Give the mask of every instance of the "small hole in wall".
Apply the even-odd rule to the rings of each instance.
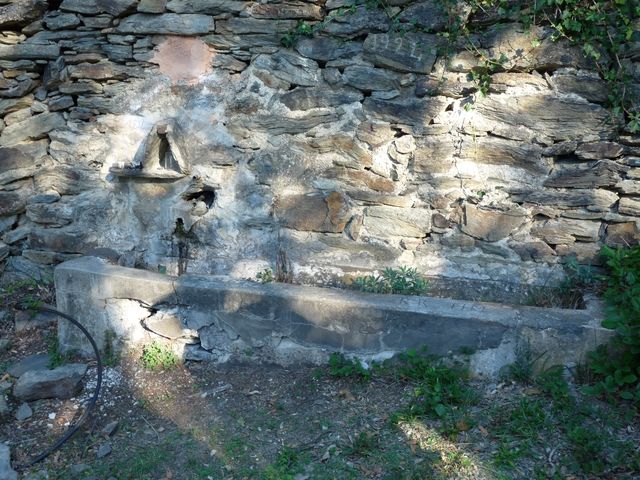
[[[62,2],[62,0],[48,0],[48,8],[50,11],[57,10],[58,10]]]
[[[202,201],[206,204],[207,208],[211,208],[215,200],[215,191],[210,188],[206,188],[203,190],[183,195],[183,199],[187,201],[191,201],[195,200],[198,201]]]

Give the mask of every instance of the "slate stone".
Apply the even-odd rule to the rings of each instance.
[[[59,97],[56,97],[49,100],[49,111],[54,112],[67,109],[75,105],[74,102],[73,97],[69,96],[63,96]]]
[[[20,405],[15,414],[15,418],[19,421],[23,421],[29,418],[33,415],[33,411],[30,406],[26,403],[24,403]]]
[[[625,149],[622,145],[614,142],[592,142],[590,143],[585,143],[578,146],[575,151],[576,154],[579,158],[587,160],[599,160],[607,158],[612,159],[620,157],[624,153]]]
[[[11,410],[5,397],[4,393],[0,390],[0,420],[2,420],[6,417],[11,413]],[[1,475],[0,478],[2,478]]]
[[[21,27],[25,26],[41,18],[41,17],[47,9],[48,5],[46,0],[13,0],[4,4],[0,9],[0,28],[4,30],[9,30],[13,29],[17,30]]]
[[[529,242],[511,242],[509,245],[520,257],[524,261],[548,261],[557,255],[555,251],[544,242],[540,241],[533,241]]]
[[[216,24],[216,33],[240,35],[253,34],[283,34],[294,29],[298,23],[294,20],[270,20],[238,17],[234,17],[224,21],[218,21]]]
[[[325,171],[323,176],[333,180],[346,183],[348,185],[359,188],[364,188],[383,193],[392,193],[395,189],[395,184],[391,179],[380,176],[368,170],[355,170],[351,168],[339,167],[334,167]]]
[[[0,191],[0,217],[12,215],[17,214],[24,212],[26,205],[26,197],[21,193],[16,192],[12,192]]]
[[[427,209],[419,208],[400,208],[388,206],[373,206],[365,208],[364,217],[364,225],[369,234],[381,238],[387,238],[391,236],[395,236],[421,238],[425,237],[431,230],[431,225],[432,211]]]
[[[247,68],[247,64],[237,59],[231,55],[228,55],[217,53],[214,57],[212,61],[212,66],[215,68],[221,68],[233,71],[238,72],[242,71]]]
[[[13,146],[27,140],[36,140],[44,137],[49,132],[55,129],[66,127],[66,122],[60,113],[42,113],[23,121],[6,127],[2,132],[0,139],[0,146]]]
[[[280,102],[287,106],[291,110],[308,110],[313,108],[330,107],[335,107],[361,101],[364,95],[356,90],[341,88],[343,89],[333,89],[325,87],[299,87],[291,91],[287,92],[279,97]]]
[[[408,33],[402,34],[398,33],[380,34],[370,33],[363,44],[365,60],[371,61],[374,65],[401,71],[427,74],[431,71],[437,55],[438,37],[434,35],[422,33]]]
[[[144,326],[149,330],[163,337],[173,340],[187,336],[188,334],[184,327],[180,318],[174,313],[160,311],[143,321]]]
[[[640,199],[636,199],[627,197],[622,197],[619,202],[618,211],[621,214],[631,215],[636,217],[640,217]]]
[[[595,70],[593,62],[585,56],[580,46],[572,45],[564,39],[554,41],[551,29],[537,26],[531,27],[518,23],[499,23],[489,27],[482,32],[479,39],[480,44],[486,51],[487,58],[499,58],[504,55],[507,60],[503,65],[505,69],[549,71],[554,71],[563,67],[569,67]],[[539,40],[535,43],[531,41],[535,39]]]
[[[45,327],[51,325],[56,324],[58,318],[55,314],[48,312],[37,312],[25,310],[19,310],[15,312],[14,322],[15,320],[15,331],[19,332],[27,330]]]
[[[615,185],[615,188],[624,194],[635,195],[640,195],[640,181],[636,180],[622,180]]]
[[[351,166],[354,168],[369,167],[372,163],[372,153],[367,149],[362,146],[350,135],[346,133],[339,133],[332,135],[317,137],[309,140],[305,146],[305,150],[315,149],[320,153],[330,153],[341,156],[341,160],[334,159],[335,164],[342,162],[347,166]]]
[[[363,104],[365,113],[369,118],[384,121],[409,125],[413,126],[418,129],[429,124],[433,118],[444,111],[450,101],[445,97],[436,97],[419,99],[411,98],[399,98],[391,100],[385,100],[370,98],[365,99]]]
[[[32,354],[18,361],[10,366],[6,371],[13,377],[18,378],[28,371],[35,370],[40,370],[47,369],[50,361],[49,356],[45,354]]]
[[[6,243],[10,245],[20,241],[27,238],[29,231],[29,227],[21,226],[7,232],[3,234],[2,240]],[[15,216],[11,218],[16,218]]]
[[[581,220],[561,218],[549,220],[545,222],[541,225],[535,226],[531,229],[531,235],[540,238],[549,244],[555,245],[560,244],[570,244],[576,241],[589,242],[597,242],[600,234],[601,222],[597,221]]]
[[[94,16],[88,17],[90,16],[83,16],[83,22],[86,27],[92,29],[99,29],[108,28],[112,25],[114,18],[110,15],[104,14],[102,15]]]
[[[331,113],[310,113],[302,117],[291,118],[273,115],[262,115],[254,117],[243,123],[243,128],[255,129],[269,133],[273,135],[290,134],[304,133],[319,125],[336,122],[339,118],[338,114]]]
[[[75,14],[71,13],[62,13],[55,15],[49,15],[45,16],[44,21],[47,28],[51,30],[56,30],[71,29],[77,27],[81,23],[79,18]]]
[[[443,30],[447,25],[447,12],[444,10],[442,2],[435,0],[430,0],[412,4],[406,8],[397,16],[397,20],[401,23],[408,23],[417,29],[432,32],[437,32]]]
[[[102,13],[106,13],[118,17],[129,11],[135,10],[137,0],[63,0],[59,8],[63,10],[90,15],[96,15]]]
[[[291,0],[283,3],[253,3],[248,10],[249,15],[255,18],[282,19],[294,19],[321,20],[323,16],[322,6],[311,3],[300,1]]]
[[[609,90],[606,82],[598,76],[554,73],[549,80],[554,89],[560,93],[567,94],[575,94],[580,96],[590,102],[597,103],[604,103],[608,101]]]
[[[294,85],[309,86],[314,86],[320,82],[320,71],[316,62],[291,52],[284,51],[280,51],[270,56],[260,55],[251,63],[255,68],[264,69],[279,79]]]
[[[464,221],[461,226],[463,232],[475,238],[490,242],[495,242],[507,237],[524,223],[526,216],[526,212],[522,209],[513,208],[506,210],[493,210],[478,207],[472,204],[465,204],[465,210]]]
[[[67,73],[65,69],[66,65],[64,57],[60,56],[54,61],[48,62],[43,74],[42,81],[43,85],[46,89],[51,90],[55,89],[66,77]]]
[[[544,183],[544,187],[577,188],[596,188],[600,187],[615,186],[621,179],[621,175],[624,171],[623,167],[616,163],[611,161],[602,161],[592,164],[553,169],[549,178]]]
[[[50,370],[45,370],[29,371],[20,376],[14,387],[13,392],[14,396],[23,401],[30,401],[48,398],[57,398],[66,399],[71,398],[78,394],[82,388],[81,381],[87,369],[87,365],[83,364],[69,364]]]
[[[31,107],[34,101],[33,95],[28,95],[21,98],[13,99],[0,99],[0,115],[4,115],[20,110]]]
[[[137,11],[143,13],[164,13],[166,6],[167,0],[141,0],[137,7]]]
[[[22,43],[21,44],[11,45],[0,45],[0,59],[7,60],[25,60],[56,59],[60,54],[60,47],[54,44]]]
[[[597,211],[602,211],[607,210],[618,201],[619,197],[613,192],[602,189],[593,190],[585,189],[577,189],[565,190],[547,189],[545,190],[526,190],[524,191],[514,190],[510,192],[511,198],[514,202],[563,207],[589,207],[590,210]]]
[[[106,44],[102,46],[102,50],[107,56],[111,60],[115,62],[125,62],[129,60],[133,59],[133,47],[130,45],[122,45]]]
[[[89,240],[86,233],[74,230],[32,228],[27,232],[28,236],[28,243],[32,250],[45,250],[63,253],[84,253],[95,247],[95,242]]]
[[[392,140],[395,136],[395,132],[388,124],[379,122],[365,121],[358,126],[356,133],[357,138],[373,147],[378,147]]]
[[[615,125],[610,121],[610,112],[600,106],[577,99],[565,97],[561,98],[543,95],[528,95],[526,96],[490,96],[477,103],[475,109],[478,116],[471,119],[469,126],[480,131],[491,129],[491,122],[510,125],[520,125],[539,133],[555,141],[570,140],[576,140],[593,137],[601,139],[607,139],[613,136],[616,129]]]
[[[0,90],[0,97],[9,98],[14,98],[23,97],[37,87],[38,83],[30,78],[26,78],[18,82],[13,86],[5,90]]]
[[[61,195],[75,195],[92,188],[97,184],[98,176],[97,172],[89,169],[77,168],[66,165],[58,165],[51,167],[46,167],[38,170],[34,177],[36,189],[43,192],[50,191],[56,191]]]
[[[308,58],[319,61],[326,62],[340,58],[347,58],[352,57],[362,52],[362,44],[358,42],[343,41],[334,38],[317,36],[311,38],[305,37],[298,40],[294,48],[302,55]]]
[[[1,261],[8,257],[11,251],[9,246],[2,242],[0,242],[0,261]],[[0,345],[0,350],[2,350],[1,346]]]
[[[640,230],[636,222],[632,221],[633,222],[618,223],[607,226],[607,232],[605,242],[608,246],[616,248],[617,247],[628,247],[636,245],[640,243]]]
[[[117,420],[110,422],[102,428],[101,433],[103,436],[108,437],[112,436],[115,433],[119,426],[119,422]]]
[[[77,95],[87,93],[103,93],[103,87],[99,83],[91,81],[78,81],[71,83],[67,83],[59,85],[59,91],[64,94]]]
[[[72,222],[74,214],[74,210],[72,206],[68,204],[55,203],[53,204],[45,204],[37,203],[26,206],[26,215],[28,219],[35,223],[56,227],[67,225]]]
[[[130,16],[121,21],[116,30],[121,33],[142,34],[195,35],[206,34],[214,30],[214,22],[213,18],[207,15],[195,14],[185,14],[167,13],[159,15],[155,15],[139,13]]]
[[[365,5],[361,5],[343,15],[335,15],[330,22],[326,23],[324,30],[327,34],[342,37],[353,38],[369,32],[386,32],[390,26],[390,20],[386,13],[379,9],[368,9]]]
[[[108,61],[104,61],[97,63],[83,63],[75,65],[70,65],[68,68],[70,78],[75,80],[80,79],[100,80],[119,79],[127,78],[128,72],[126,68]]]
[[[246,9],[250,2],[227,0],[169,0],[166,6],[167,10],[176,13],[199,13],[213,15],[224,13],[239,13]]]
[[[497,137],[489,136],[480,136],[476,137],[464,136],[460,149],[460,158],[468,159],[480,164],[501,165],[506,165],[521,168],[536,174],[546,175],[549,170],[548,162],[542,161],[542,148],[538,145],[512,141]]]
[[[233,35],[216,34],[199,37],[206,43],[218,50],[247,50],[252,48],[281,47],[281,40],[282,36],[278,34],[271,35],[267,34]]]
[[[112,448],[110,444],[106,443],[101,445],[96,453],[96,458],[100,459],[105,457],[112,453]]]
[[[0,175],[8,171],[16,169],[23,169],[36,166],[47,153],[47,147],[48,141],[42,141],[20,144],[10,147],[0,148]]]
[[[364,91],[385,90],[390,90],[399,89],[401,85],[401,79],[399,75],[383,69],[367,67],[367,66],[354,65],[346,67],[343,73],[343,77],[345,84],[359,89]]]
[[[301,195],[287,195],[279,198],[276,210],[276,215],[281,225],[298,230],[308,231],[338,233],[342,232],[351,216],[349,203],[347,197],[337,192],[332,192],[325,196],[321,194]]]

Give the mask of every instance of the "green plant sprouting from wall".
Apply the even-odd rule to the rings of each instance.
[[[429,285],[427,280],[414,268],[406,267],[401,267],[398,269],[387,268],[379,275],[373,275],[357,277],[353,282],[352,287],[357,290],[370,293],[399,294],[410,295],[426,295]]]
[[[609,345],[601,347],[590,356],[590,365],[597,377],[597,383],[587,388],[588,392],[608,398],[620,398],[631,401],[640,408],[640,244],[631,248],[612,249],[605,246],[601,253],[609,270],[603,279],[607,285],[604,295],[608,305],[607,317],[602,326],[615,330],[616,335]]]

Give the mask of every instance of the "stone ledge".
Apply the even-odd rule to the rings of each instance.
[[[301,358],[317,362],[325,360],[331,352],[337,351],[365,358],[381,358],[411,348],[426,346],[429,352],[436,355],[458,354],[462,349],[475,351],[470,357],[471,369],[479,374],[495,375],[500,368],[514,360],[517,345],[526,340],[536,352],[545,354],[545,366],[579,362],[588,351],[609,338],[609,331],[599,327],[601,315],[599,309],[569,310],[522,307],[436,298],[366,294],[344,290],[282,284],[264,284],[213,276],[191,275],[175,277],[112,265],[91,256],[64,262],[56,268],[55,275],[58,308],[83,322],[100,345],[104,344],[106,330],[114,331],[123,345],[145,342],[157,337],[143,327],[143,321],[158,311],[170,312],[174,322],[176,316],[187,333],[181,347],[186,358],[193,358],[193,350],[200,351],[199,357],[220,361],[243,358],[247,351],[252,351],[251,358],[285,364],[293,363]],[[64,349],[77,349],[90,354],[89,346],[63,322],[59,322],[59,338]],[[192,333],[198,331],[200,346],[194,343]]]

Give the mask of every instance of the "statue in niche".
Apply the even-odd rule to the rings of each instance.
[[[173,125],[167,121],[155,124],[137,151],[132,163],[124,166],[112,167],[109,171],[117,176],[156,179],[178,179],[188,175],[188,171],[175,137]]]

